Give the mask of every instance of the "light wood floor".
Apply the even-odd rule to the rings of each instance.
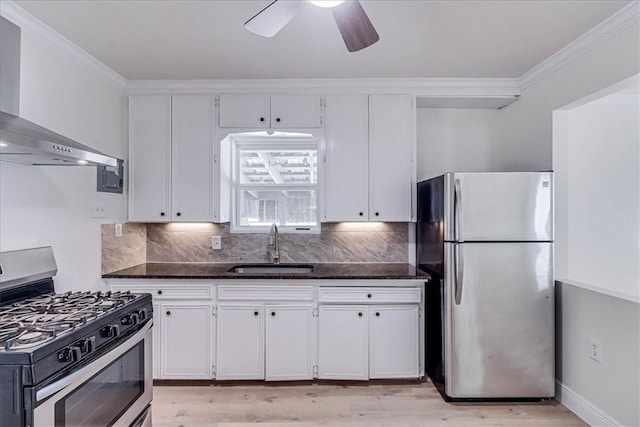
[[[195,386],[155,386],[152,406],[154,426],[204,426],[229,427],[252,426],[259,422],[261,426],[347,426],[370,427],[440,426],[455,427],[478,426],[586,426],[583,422],[567,409],[555,401],[539,403],[498,404],[494,403],[455,404],[444,402],[431,383],[395,385],[331,385],[317,384],[295,385],[233,385]]]

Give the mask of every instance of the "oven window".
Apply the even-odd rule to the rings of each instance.
[[[144,340],[115,361],[61,400],[55,404],[55,413],[56,427],[80,426],[84,427],[97,426],[112,426],[120,417],[144,392]]]

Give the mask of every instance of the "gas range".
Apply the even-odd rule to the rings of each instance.
[[[51,342],[62,336],[97,323],[108,314],[142,297],[141,295],[119,292],[115,293],[109,292],[68,292],[63,294],[46,294],[41,296],[20,301],[0,308],[0,353],[13,351],[32,350]],[[127,324],[143,320],[147,315],[147,310],[143,308],[135,313],[129,313],[129,317],[124,317],[121,321]]]
[[[58,270],[50,247],[0,253],[0,414],[0,427],[17,425],[28,426],[75,426],[148,425],[150,421],[150,404],[152,397],[152,354],[151,342],[153,319],[153,308],[150,295],[125,292],[77,292],[55,293],[52,278]]]

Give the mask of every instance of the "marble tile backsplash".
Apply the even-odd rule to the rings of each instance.
[[[114,238],[113,225],[103,225],[103,273],[114,271],[144,262],[209,262],[213,263],[256,262],[268,262],[267,248],[268,234],[230,234],[228,224],[202,223],[198,224],[182,223],[150,224],[123,224],[123,237]],[[321,234],[280,234],[280,246],[281,262],[323,263],[334,262],[408,262],[408,223],[331,223],[322,224]],[[212,250],[211,245],[211,236],[221,236],[222,250]]]
[[[333,262],[408,262],[408,223],[336,223],[322,225],[321,234],[280,234],[280,248],[281,262],[310,262],[314,263]],[[268,234],[230,234],[228,224],[173,224],[147,224],[147,262],[268,262],[267,248]],[[221,236],[222,250],[211,250],[211,236]]]
[[[122,224],[122,236],[118,237],[115,236],[115,224],[103,224],[101,228],[102,254],[102,273],[107,273],[126,268],[146,262],[147,242],[147,229],[146,224],[130,223]]]

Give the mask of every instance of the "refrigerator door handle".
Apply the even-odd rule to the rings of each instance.
[[[462,195],[461,184],[460,179],[454,179],[454,241],[461,241],[462,231],[462,223],[460,220],[460,213],[462,210]]]
[[[463,250],[462,245],[456,243],[454,247],[454,262],[455,286],[454,290],[455,298],[455,304],[460,306],[461,302],[464,274],[464,267]]]

